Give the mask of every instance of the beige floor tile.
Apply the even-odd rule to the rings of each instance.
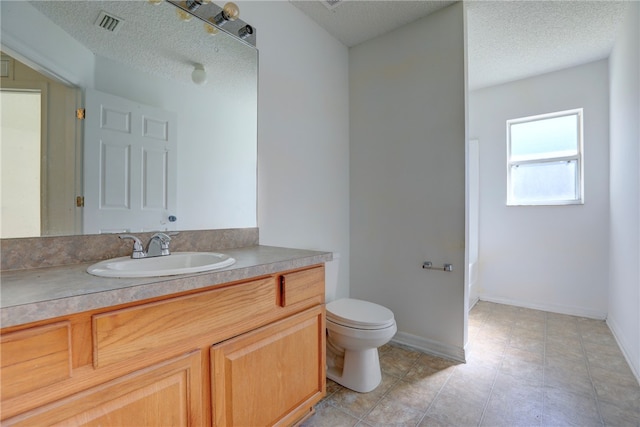
[[[430,381],[422,382],[409,382],[401,380],[394,385],[394,387],[385,395],[385,399],[399,402],[405,406],[424,413],[428,408],[442,388],[442,384],[438,384]]]
[[[381,383],[374,391],[367,393],[360,393],[344,388],[336,392],[327,399],[330,404],[337,407],[358,418],[361,418],[374,408],[377,403],[382,397],[398,380],[397,378],[387,375],[383,373]]]
[[[534,338],[512,335],[512,336],[509,342],[508,347],[516,348],[532,352],[544,353],[545,346],[544,339],[540,338]]]
[[[620,350],[615,346],[597,344],[585,342],[584,345],[585,351],[589,366],[597,367],[616,372],[626,376],[632,375],[630,368]]]
[[[559,391],[565,391],[584,395],[593,398],[595,393],[588,371],[585,370],[585,373],[579,373],[576,371],[550,367],[546,367],[544,374],[544,385],[555,389]]]
[[[480,338],[469,344],[467,359],[467,364],[480,365],[493,368],[497,368],[501,363],[507,348],[507,340],[503,341],[499,340],[487,339],[484,340]]]
[[[479,365],[469,364],[464,364],[457,367],[443,388],[443,391],[448,391],[457,393],[461,395],[468,393],[487,398],[495,380],[495,378],[498,370]]]
[[[338,408],[327,404],[323,405],[318,405],[315,407],[316,413],[306,420],[300,427],[346,427],[355,426],[360,420],[350,415]]]
[[[562,425],[587,426],[601,426],[602,422],[599,414],[597,408],[596,400],[592,397],[568,392],[560,390],[554,390],[548,388],[544,390],[544,402],[543,425]]]
[[[540,365],[544,365],[544,354],[537,352],[532,352],[512,347],[510,347],[505,350],[505,358],[510,358],[519,360]]]
[[[592,328],[585,330],[580,329],[580,334],[583,342],[590,342],[608,346],[617,347],[617,344],[612,334],[605,325],[604,327]]]
[[[408,426],[415,427],[421,420],[425,411],[415,409],[405,405],[401,402],[385,396],[381,401],[364,419],[365,422],[373,426],[379,426],[383,427],[392,426]]]
[[[453,392],[445,388],[436,398],[427,412],[427,416],[436,419],[445,425],[458,426],[477,426],[480,421],[485,404],[487,399],[485,397],[472,394],[468,392]]]
[[[614,403],[604,402],[600,402],[600,412],[604,421],[605,426],[618,427],[640,427],[640,404],[633,408],[623,407]]]
[[[534,339],[543,342],[545,337],[545,327],[543,323],[531,322],[527,324],[516,324],[512,330],[512,337],[520,337]]]
[[[456,365],[451,362],[444,359],[434,360],[428,356],[423,358],[418,359],[404,377],[403,380],[410,382],[434,384],[434,385],[441,386],[449,377],[453,372]]]
[[[508,377],[500,377],[496,383],[484,413],[481,425],[491,427],[506,426],[504,427],[521,426],[534,426],[541,425],[543,410],[543,393],[541,387],[535,387],[515,381],[514,379],[504,379]]]
[[[421,422],[418,427],[456,427],[453,425],[429,416],[425,416]]]
[[[394,347],[380,355],[380,363],[382,372],[397,377],[403,377],[409,370],[420,356],[419,352],[407,350],[399,347]]]
[[[520,400],[528,400],[532,402],[542,404],[543,400],[543,387],[529,384],[511,376],[500,373],[498,373],[491,393],[505,398],[510,397]]]
[[[500,373],[514,377],[524,383],[539,386],[543,385],[543,364],[533,363],[516,358],[509,357],[505,357],[499,369]]]
[[[575,373],[584,376],[588,376],[587,360],[585,356],[581,354],[573,354],[569,353],[564,355],[552,354],[547,353],[545,359],[545,366],[556,370],[560,370],[569,373]]]
[[[340,390],[342,387],[341,385],[328,378],[326,380],[326,395],[328,396]]]
[[[615,404],[621,407],[632,409],[640,407],[640,387],[633,377],[627,376],[597,367],[593,367],[590,371],[596,394],[599,400]]]

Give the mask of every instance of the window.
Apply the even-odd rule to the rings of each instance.
[[[572,110],[510,120],[507,121],[507,205],[548,205],[579,204],[583,203],[582,142],[582,109]]]

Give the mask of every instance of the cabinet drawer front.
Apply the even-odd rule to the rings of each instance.
[[[283,274],[280,277],[280,283],[281,287],[280,292],[280,303],[283,308],[300,302],[306,300],[311,300],[315,303],[324,303],[324,267],[321,266],[306,270]]]
[[[1,399],[4,400],[63,380],[71,377],[71,360],[70,322],[61,322],[53,324],[7,334],[1,337],[1,365],[0,370],[1,392]]]
[[[238,285],[125,309],[118,310],[93,316],[94,352],[94,367],[101,367],[169,346],[175,343],[206,334],[218,342],[265,323],[276,306],[276,289],[274,278],[271,277]]]

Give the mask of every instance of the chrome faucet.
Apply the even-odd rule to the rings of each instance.
[[[147,257],[151,257],[162,256],[170,255],[169,244],[171,240],[170,236],[164,233],[159,232],[154,234],[150,239],[147,245],[146,251]]]
[[[164,233],[159,232],[154,234],[150,239],[145,250],[140,239],[135,236],[127,234],[118,236],[122,239],[130,239],[134,240],[133,250],[131,258],[136,259],[151,257],[154,257],[170,255],[169,242],[171,241],[171,237]]]

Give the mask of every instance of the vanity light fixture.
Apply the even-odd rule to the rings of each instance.
[[[239,17],[240,13],[238,6],[234,2],[229,2],[224,5],[222,10],[215,16],[210,18],[210,21],[219,26],[223,25],[229,21],[235,21]]]
[[[151,4],[161,3],[165,1],[175,6],[178,17],[183,21],[190,21],[194,17],[203,22],[203,28],[206,35],[214,35],[224,33],[249,46],[256,47],[257,29],[239,18],[240,14],[239,6],[232,2],[227,2],[222,8],[211,0],[146,0]]]
[[[195,64],[194,71],[193,69],[192,76],[192,80],[195,84],[200,85],[204,85],[207,81],[207,75],[203,65],[201,64]]]

